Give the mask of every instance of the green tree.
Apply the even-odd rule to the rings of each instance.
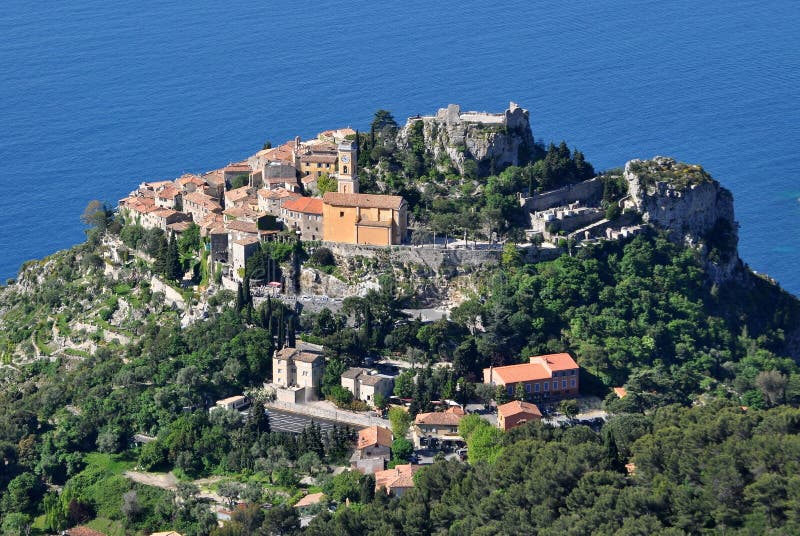
[[[411,417],[405,409],[400,407],[393,407],[388,411],[388,416],[391,426],[393,434],[395,438],[406,438],[411,421]]]
[[[398,461],[407,462],[414,450],[413,443],[404,437],[400,436],[392,442],[391,450],[393,459]]]
[[[574,418],[577,414],[579,410],[579,406],[576,400],[572,399],[565,399],[560,402],[558,407],[560,412],[566,417],[570,419]]]
[[[317,189],[321,196],[328,192],[334,192],[338,191],[338,180],[327,173],[321,173],[317,180]]]

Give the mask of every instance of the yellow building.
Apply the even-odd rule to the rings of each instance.
[[[385,246],[400,244],[405,240],[407,224],[407,206],[402,196],[375,195],[371,194],[328,192],[323,196],[323,241]]]

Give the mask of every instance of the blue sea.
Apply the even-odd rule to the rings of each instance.
[[[366,129],[376,108],[390,109],[401,124],[409,115],[431,113],[452,102],[465,109],[503,111],[511,99],[530,110],[534,136],[545,141],[563,139],[582,150],[598,169],[622,166],[627,159],[667,155],[702,165],[735,194],[741,256],[753,269],[773,276],[788,290],[800,295],[800,185],[797,166],[800,134],[800,3],[788,0],[711,2],[656,0],[457,2],[367,2],[332,0],[308,4],[197,0],[192,2],[77,0],[69,2],[9,1],[0,12],[0,86],[0,278],[13,277],[22,262],[80,242],[84,236],[79,216],[89,200],[96,198],[114,203],[143,180],[173,179],[182,173],[209,170],[255,153],[267,139],[275,143],[341,126]]]

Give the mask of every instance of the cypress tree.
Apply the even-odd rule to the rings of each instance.
[[[165,274],[167,279],[174,280],[179,280],[182,275],[182,269],[180,261],[180,257],[177,245],[177,241],[174,233],[171,233],[167,247],[165,262]]]
[[[285,346],[286,336],[286,328],[284,314],[284,307],[282,306],[280,310],[280,314],[278,324],[278,331],[277,342],[276,346],[279,351]]]
[[[244,303],[245,303],[243,290],[241,282],[237,284],[237,292],[236,303],[235,307],[237,312],[241,312],[244,307]]]
[[[250,281],[249,277],[245,277],[244,281],[243,294],[244,299],[246,304],[252,304],[252,295],[250,287]]]
[[[295,320],[294,315],[291,315],[288,320],[287,327],[287,342],[288,346],[294,348],[296,343],[295,326]]]
[[[158,248],[155,257],[153,266],[153,270],[156,274],[164,276],[166,272],[166,266],[168,245],[166,239],[160,235]]]

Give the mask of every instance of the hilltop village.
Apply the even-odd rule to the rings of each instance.
[[[499,249],[509,240],[488,228],[479,239],[480,221],[465,224],[461,241],[454,222],[449,232],[431,233],[417,222],[409,224],[410,207],[404,196],[360,191],[358,133],[349,127],[321,132],[315,138],[303,141],[300,136],[279,146],[266,148],[239,162],[201,174],[186,174],[172,181],[144,182],[119,203],[119,212],[127,223],[179,236],[195,224],[208,244],[212,269],[222,270],[224,285],[230,288],[243,281],[246,262],[263,242],[297,240],[316,244],[339,245],[338,255],[360,255],[364,249],[348,249],[346,245],[381,247],[406,245],[486,250]],[[504,113],[462,112],[456,104],[440,110],[435,116],[413,116],[397,134],[397,145],[421,143],[410,139],[416,133],[422,136],[433,160],[448,161],[456,173],[483,175],[523,164],[520,155],[534,146],[527,111],[512,103]],[[518,220],[507,222],[525,232],[513,241],[523,250],[538,249],[537,258],[552,258],[577,242],[632,236],[642,228],[636,218],[619,218],[626,200],[618,200],[619,210],[609,219],[602,178],[589,176],[549,190],[528,188],[526,195],[517,194]]]
[[[270,147],[218,169],[140,185],[114,209],[92,200],[81,217],[87,228],[87,242],[26,265],[0,292],[0,502],[3,534],[125,535],[344,534],[656,534],[680,525],[677,534],[711,532],[722,525],[751,533],[798,532],[796,453],[800,398],[800,306],[796,299],[747,269],[739,257],[732,195],[699,166],[664,157],[630,161],[620,168],[597,172],[577,148],[534,140],[528,111],[513,103],[502,113],[464,112],[456,104],[398,125],[388,111],[378,110],[367,133],[344,127]]]

